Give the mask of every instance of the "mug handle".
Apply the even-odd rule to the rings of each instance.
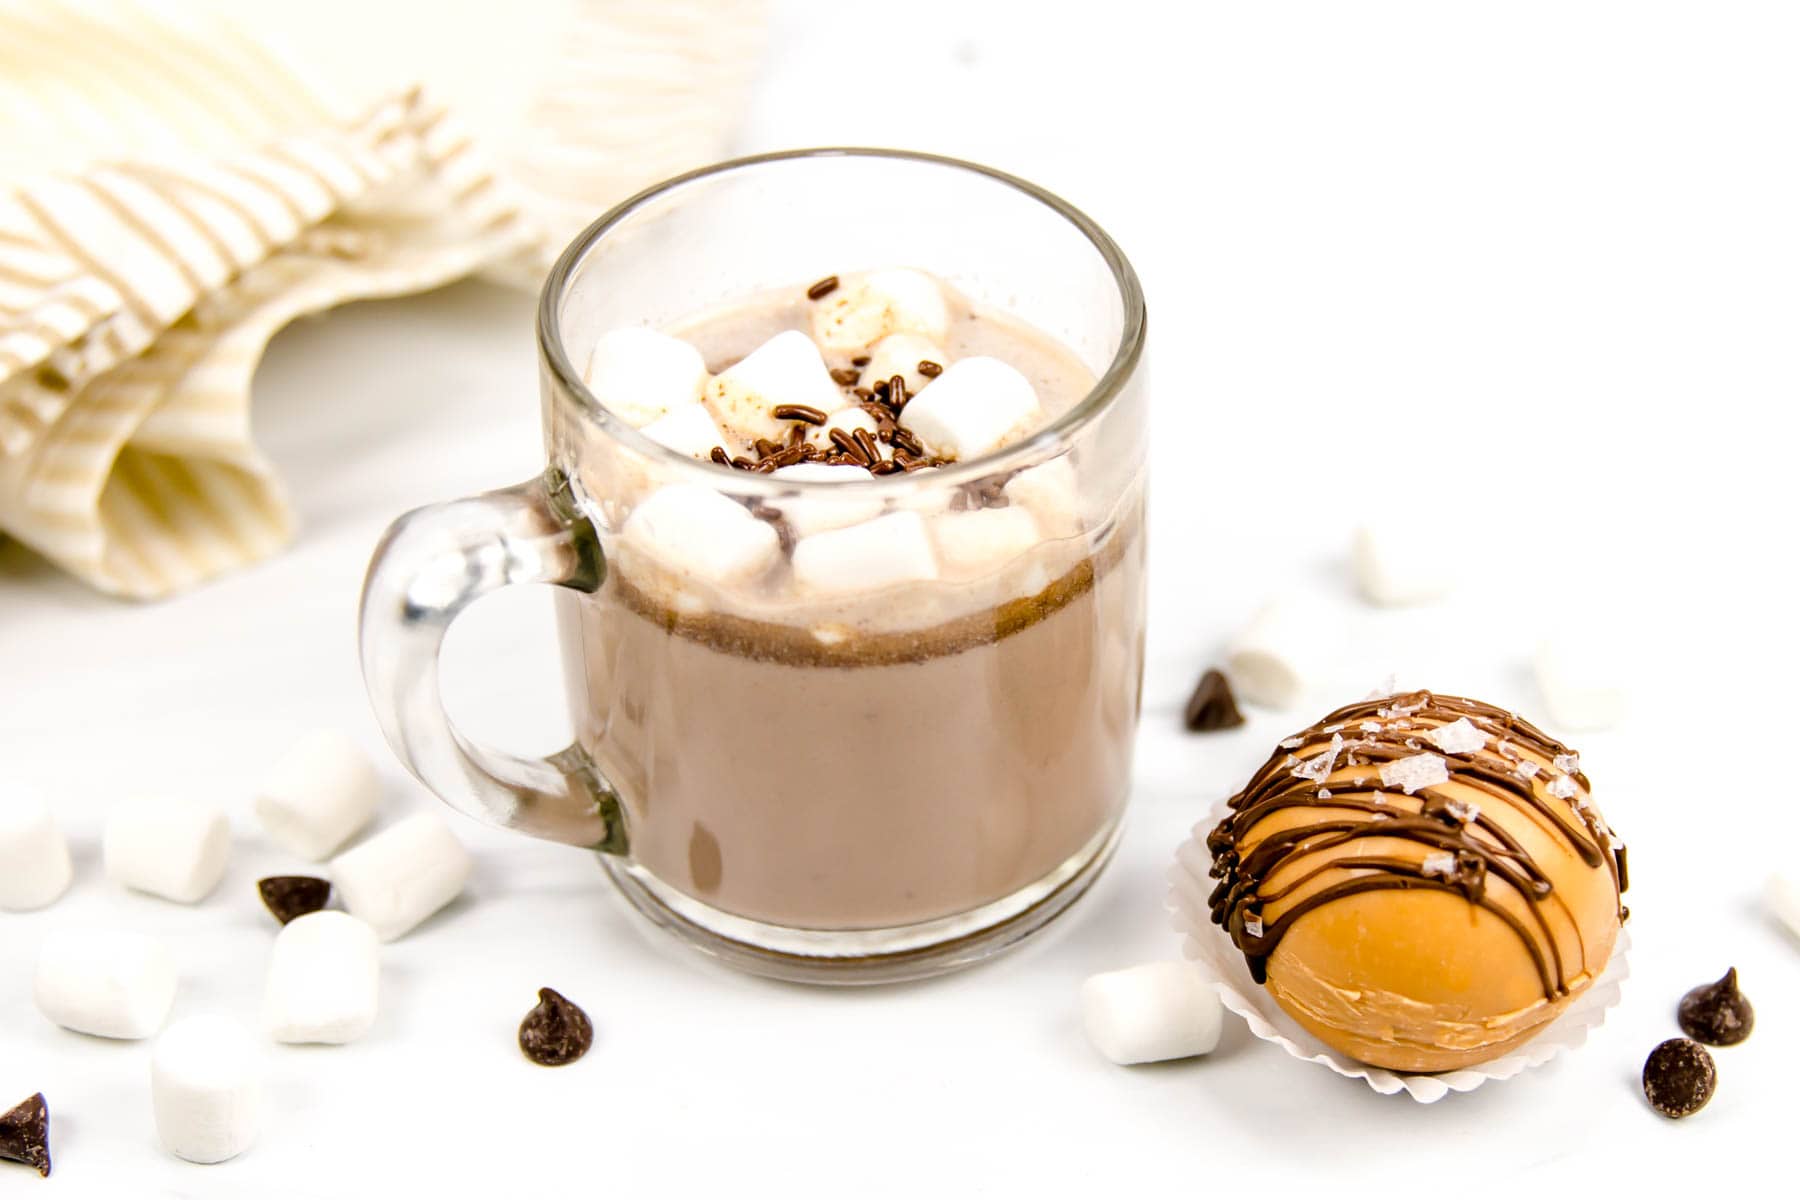
[[[553,471],[517,486],[414,510],[391,524],[374,553],[362,591],[359,616],[359,649],[366,688],[387,741],[415,777],[440,798],[468,816],[543,838],[616,854],[626,853],[627,841],[619,798],[583,748],[576,743],[547,758],[521,758],[478,746],[456,728],[441,704],[438,661],[443,638],[455,618],[475,600],[513,583],[548,583],[591,594],[604,580],[605,564],[595,530],[573,501],[566,476]]]

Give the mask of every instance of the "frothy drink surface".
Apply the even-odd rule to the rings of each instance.
[[[1142,670],[1143,548],[1140,481],[1065,528],[1039,508],[1021,527],[1038,532],[1023,545],[954,576],[945,513],[1026,506],[1001,480],[974,493],[922,495],[919,504],[938,565],[932,574],[856,591],[808,592],[789,566],[797,531],[783,528],[779,563],[733,588],[700,583],[628,545],[608,545],[610,576],[598,594],[558,596],[567,661],[586,664],[569,682],[580,741],[622,795],[634,859],[663,883],[732,916],[802,929],[845,930],[905,926],[972,910],[1012,895],[1092,852],[1117,821],[1125,801]],[[1013,365],[1032,383],[1046,421],[1081,400],[1093,376],[1065,346],[1005,315],[975,307],[945,289],[949,322],[940,339],[945,365],[983,354]],[[783,330],[808,330],[818,305],[800,286],[697,317],[671,331],[700,350],[709,373],[723,372]],[[867,347],[825,348],[824,363],[849,378]]]

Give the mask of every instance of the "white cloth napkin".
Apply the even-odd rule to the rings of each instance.
[[[595,0],[534,8],[520,24],[547,40],[498,48],[493,23],[514,6],[384,5],[376,22],[333,0],[302,6],[197,2],[182,6],[91,0],[0,0],[0,528],[102,590],[139,598],[162,597],[274,552],[294,533],[279,481],[250,438],[250,381],[268,339],[292,318],[354,299],[422,290],[484,268],[535,286],[544,264],[571,232],[635,186],[717,155],[760,45],[761,7],[722,0]],[[448,94],[472,89],[463,60],[485,47],[492,58],[468,104],[486,145],[416,77],[442,73]],[[408,19],[436,51],[422,56],[367,54],[399,35],[379,24]],[[307,48],[309,35],[364,49],[361,56]],[[413,72],[384,80],[389,65]]]

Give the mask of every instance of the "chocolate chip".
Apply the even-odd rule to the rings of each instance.
[[[1738,988],[1736,971],[1734,966],[1716,983],[1696,987],[1684,995],[1678,1006],[1678,1022],[1684,1033],[1698,1042],[1715,1046],[1731,1046],[1743,1041],[1753,1032],[1754,1009]]]
[[[307,876],[279,876],[260,879],[257,886],[264,904],[283,926],[300,916],[321,910],[325,907],[330,895],[331,885],[328,880]]]
[[[1642,1081],[1647,1100],[1657,1112],[1672,1119],[1686,1117],[1700,1110],[1712,1098],[1716,1085],[1716,1070],[1711,1056],[1703,1046],[1686,1038],[1675,1038],[1662,1042],[1651,1052],[1644,1066]]]
[[[566,1065],[580,1059],[591,1047],[595,1033],[590,1019],[580,1008],[551,988],[542,988],[539,992],[539,1004],[526,1015],[519,1028],[518,1041],[523,1054],[534,1063],[546,1066]]]
[[[1226,677],[1217,669],[1208,669],[1202,676],[1187,704],[1185,712],[1185,726],[1192,731],[1213,731],[1243,726],[1245,720],[1238,708]]]
[[[49,1144],[49,1114],[44,1096],[39,1093],[22,1102],[0,1117],[0,1160],[22,1163],[37,1170],[41,1178],[51,1174]]]

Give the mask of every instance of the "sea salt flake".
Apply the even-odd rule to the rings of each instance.
[[[1260,917],[1246,916],[1244,920],[1244,930],[1247,936],[1257,938],[1263,937],[1264,931],[1264,925]]]
[[[1564,754],[1559,754],[1552,760],[1556,769],[1570,775],[1580,772],[1580,759],[1578,753],[1571,752]]]
[[[1464,754],[1485,748],[1488,738],[1466,718],[1459,718],[1452,723],[1434,728],[1426,733],[1426,737],[1443,752],[1453,754]]]
[[[1381,733],[1383,726],[1377,721],[1364,721],[1359,725],[1359,729],[1364,732],[1373,733]]]
[[[1536,762],[1528,760],[1520,760],[1514,768],[1513,773],[1522,779],[1528,780],[1532,779],[1540,773],[1540,767]]]
[[[1290,750],[1298,748],[1305,744],[1305,739],[1302,737],[1295,736],[1283,740],[1278,744],[1280,748]]]
[[[1577,795],[1579,790],[1578,786],[1573,778],[1567,775],[1561,775],[1550,782],[1547,788],[1549,794],[1557,798],[1568,799]]]
[[[1397,788],[1410,796],[1422,788],[1447,782],[1450,777],[1447,765],[1440,756],[1430,753],[1420,753],[1380,765],[1379,772],[1383,786]]]
[[[1317,798],[1322,801],[1331,799],[1332,793],[1329,789],[1320,789],[1317,793]]]
[[[1428,855],[1421,864],[1422,873],[1428,876],[1440,876],[1447,879],[1453,877],[1456,871],[1457,859],[1455,853],[1441,852]]]
[[[1319,754],[1304,760],[1291,768],[1293,776],[1315,782],[1321,782],[1333,771],[1336,760],[1342,752],[1344,743],[1342,736],[1334,734],[1329,748]]]
[[[1450,800],[1445,803],[1443,810],[1459,822],[1466,824],[1476,819],[1480,813],[1479,806],[1470,802],[1458,800]]]
[[[1322,727],[1322,732],[1328,734],[1336,734],[1345,728],[1344,723],[1336,723]]]
[[[1512,747],[1509,739],[1501,738],[1494,748],[1500,756],[1512,760],[1517,760],[1522,756]]]

